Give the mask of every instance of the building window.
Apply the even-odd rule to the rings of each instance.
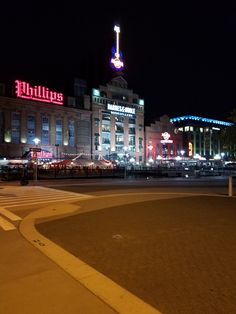
[[[129,127],[129,134],[135,134],[135,127]]]
[[[124,117],[123,116],[119,116],[119,115],[115,117],[115,121],[118,122],[119,122],[123,123],[124,121]]]
[[[185,126],[184,129],[184,131],[188,132],[189,130],[189,126]]]
[[[124,129],[123,124],[117,124],[116,123],[115,128],[116,133],[124,133]]]
[[[135,124],[136,122],[135,118],[129,118],[129,124]]]
[[[102,120],[106,120],[110,121],[110,114],[106,113],[103,113],[102,116]]]
[[[110,124],[102,124],[102,132],[110,132]]]
[[[36,136],[35,133],[35,127],[36,123],[35,116],[31,115],[30,114],[27,118],[27,143],[30,144],[34,144],[34,140]]]
[[[49,145],[49,133],[50,135],[49,130],[49,118],[44,116],[43,118],[42,116],[42,145]]]
[[[129,145],[131,146],[135,146],[135,135],[129,135]]]
[[[75,144],[75,122],[73,120],[69,120],[68,125],[68,142],[69,146],[74,146]]]
[[[56,144],[58,145],[62,145],[62,120],[60,119],[56,119]]]
[[[124,136],[122,135],[116,135],[115,138],[115,143],[118,145],[124,145]]]
[[[11,128],[11,142],[15,144],[19,144],[20,142],[20,117],[21,119],[20,113],[14,112],[12,113]]]
[[[110,134],[108,133],[103,133],[102,136],[102,144],[110,144]]]

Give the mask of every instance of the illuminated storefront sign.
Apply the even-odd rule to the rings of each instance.
[[[37,158],[48,159],[53,158],[53,154],[51,152],[44,150],[40,150],[42,151],[37,152],[39,151],[30,151],[30,154],[32,158]]]
[[[124,66],[124,62],[122,60],[122,54],[119,50],[119,39],[120,27],[116,25],[115,24],[114,30],[116,33],[116,49],[113,49],[112,52],[112,57],[110,63],[112,68],[118,71],[119,71],[123,70]]]
[[[64,98],[62,93],[60,93],[53,91],[49,90],[49,88],[40,85],[34,86],[32,86],[28,83],[23,81],[17,80],[15,82],[15,92],[17,97],[27,99],[44,102],[61,105],[63,105],[63,100]]]
[[[107,107],[107,109],[113,111],[111,112],[115,114],[128,115],[126,116],[134,115],[135,113],[135,108],[127,107],[118,105],[110,104],[108,102]]]
[[[173,140],[168,139],[170,138],[170,134],[167,132],[165,132],[161,134],[164,139],[160,141],[161,143],[165,144],[169,143],[173,143]]]

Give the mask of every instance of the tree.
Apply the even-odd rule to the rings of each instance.
[[[223,150],[228,153],[228,157],[232,159],[236,159],[236,109],[232,109],[234,110],[230,113],[231,115],[229,118],[229,120],[233,121],[234,124],[232,126],[226,127],[223,131],[221,135],[221,139],[223,143]]]

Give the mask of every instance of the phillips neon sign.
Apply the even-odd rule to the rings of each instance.
[[[15,83],[15,92],[17,97],[32,100],[50,103],[54,104],[63,105],[63,102],[64,98],[63,93],[59,93],[51,90],[49,90],[49,88],[39,85],[31,86],[30,83],[18,80],[16,80]]]

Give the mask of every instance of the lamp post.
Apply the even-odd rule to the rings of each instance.
[[[126,170],[127,164],[127,153],[128,147],[125,146],[123,147],[124,151],[124,166],[125,164],[124,169],[124,179],[126,179],[127,173],[127,168]]]
[[[185,151],[183,150],[180,151],[182,158],[183,161],[184,157]]]
[[[35,139],[33,140],[35,144],[36,147],[35,148],[34,153],[35,157],[34,172],[34,182],[36,185],[37,181],[38,173],[37,174],[38,170],[38,163],[37,152],[38,152],[37,148],[40,141],[41,140],[37,138],[33,138]]]

